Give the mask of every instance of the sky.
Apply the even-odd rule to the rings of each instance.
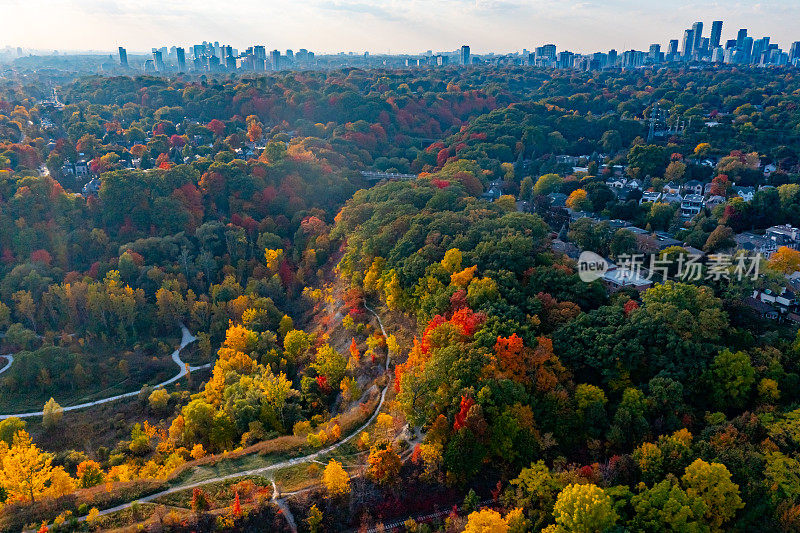
[[[131,53],[161,46],[188,45],[208,40],[242,49],[254,43],[281,50],[305,48],[318,53],[352,52],[395,53],[454,50],[469,43],[474,53],[522,51],[552,41],[561,49],[583,52],[603,50],[647,49],[652,42],[666,45],[670,38],[681,38],[684,29],[697,20],[705,22],[704,36],[708,36],[712,20],[724,20],[723,39],[734,38],[738,28],[748,28],[756,38],[769,35],[786,50],[792,42],[800,40],[800,0],[739,1],[735,0],[433,0],[210,0],[0,0],[0,17],[4,21],[0,45],[47,50],[112,50],[124,45]]]

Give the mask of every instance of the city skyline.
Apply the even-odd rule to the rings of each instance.
[[[446,0],[397,2],[357,1],[311,1],[287,7],[281,2],[243,0],[234,7],[229,4],[180,1],[164,4],[150,0],[109,2],[61,0],[56,2],[0,0],[0,10],[21,23],[5,28],[0,45],[42,50],[114,52],[121,44],[132,54],[146,53],[154,46],[187,44],[212,38],[243,48],[254,42],[267,44],[270,49],[305,48],[324,54],[346,51],[382,53],[419,53],[425,50],[452,51],[469,41],[473,53],[512,52],[555,41],[561,49],[582,53],[605,49],[643,48],[654,42],[666,47],[670,39],[681,38],[689,20],[705,21],[705,36],[709,35],[712,20],[725,20],[722,41],[734,38],[739,28],[748,28],[751,35],[769,35],[785,49],[798,39],[795,21],[800,14],[800,4],[786,0],[767,2],[710,2],[701,7],[684,1],[665,5],[661,2],[620,0],[602,3],[594,0],[559,2],[548,0],[526,3],[519,0]]]

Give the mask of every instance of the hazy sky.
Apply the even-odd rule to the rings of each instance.
[[[0,46],[8,45],[44,49],[114,50],[121,44],[131,51],[146,51],[155,46],[167,46],[215,40],[241,48],[256,42],[280,50],[306,48],[318,53],[343,51],[410,52],[453,50],[467,42],[476,53],[491,51],[516,51],[549,42],[576,52],[628,48],[646,49],[653,41],[665,45],[670,38],[679,38],[695,19],[704,21],[706,37],[713,19],[725,20],[723,39],[735,37],[737,29],[747,27],[755,37],[769,35],[785,49],[800,38],[800,0],[710,0],[706,1],[660,0],[300,0],[290,1],[254,0],[0,0],[0,17],[3,21]]]

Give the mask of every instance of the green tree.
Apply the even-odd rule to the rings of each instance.
[[[709,511],[705,502],[698,496],[689,496],[677,483],[674,479],[666,479],[632,497],[631,504],[635,512],[631,526],[637,531],[657,533],[676,532],[693,532],[700,533],[709,529],[704,515]]]
[[[563,181],[561,177],[557,174],[546,174],[539,177],[533,187],[533,193],[537,195],[546,195],[557,191]]]
[[[755,380],[755,370],[752,365],[750,358],[745,352],[739,351],[735,352],[725,349],[715,357],[710,369],[710,382],[718,408],[723,408],[727,406],[740,407],[746,403]]]

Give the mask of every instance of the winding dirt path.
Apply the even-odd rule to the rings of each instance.
[[[392,380],[388,380],[381,393],[380,400],[374,411],[368,420],[348,436],[334,444],[311,454],[283,461],[263,467],[241,471],[185,485],[176,486],[163,491],[140,498],[134,502],[130,502],[100,511],[100,515],[108,515],[129,508],[135,503],[151,502],[163,496],[196,488],[208,484],[246,476],[261,475],[290,467],[315,461],[324,456],[334,451],[351,440],[362,432],[376,419],[382,408]],[[387,338],[386,331],[379,315],[371,308],[365,304],[365,308],[376,317],[384,338]],[[391,353],[387,350],[385,370],[388,371],[391,360]],[[86,519],[82,516],[80,522]]]
[[[181,350],[197,339],[195,338],[184,325],[181,325],[182,335],[181,345],[171,354],[171,358],[175,364],[179,366],[179,372],[174,376],[168,380],[153,386],[154,389],[164,387],[177,381],[187,375],[187,365],[181,360],[180,355]],[[72,406],[63,407],[64,412],[74,411],[103,404],[139,395],[140,390],[130,392],[100,399]],[[38,417],[43,415],[42,411],[30,412],[0,415],[0,421],[11,417],[24,418]],[[211,367],[210,363],[204,365],[189,367],[188,370],[193,371]],[[13,356],[6,355],[5,357],[9,359],[9,362],[0,372],[6,372],[13,362]]]

